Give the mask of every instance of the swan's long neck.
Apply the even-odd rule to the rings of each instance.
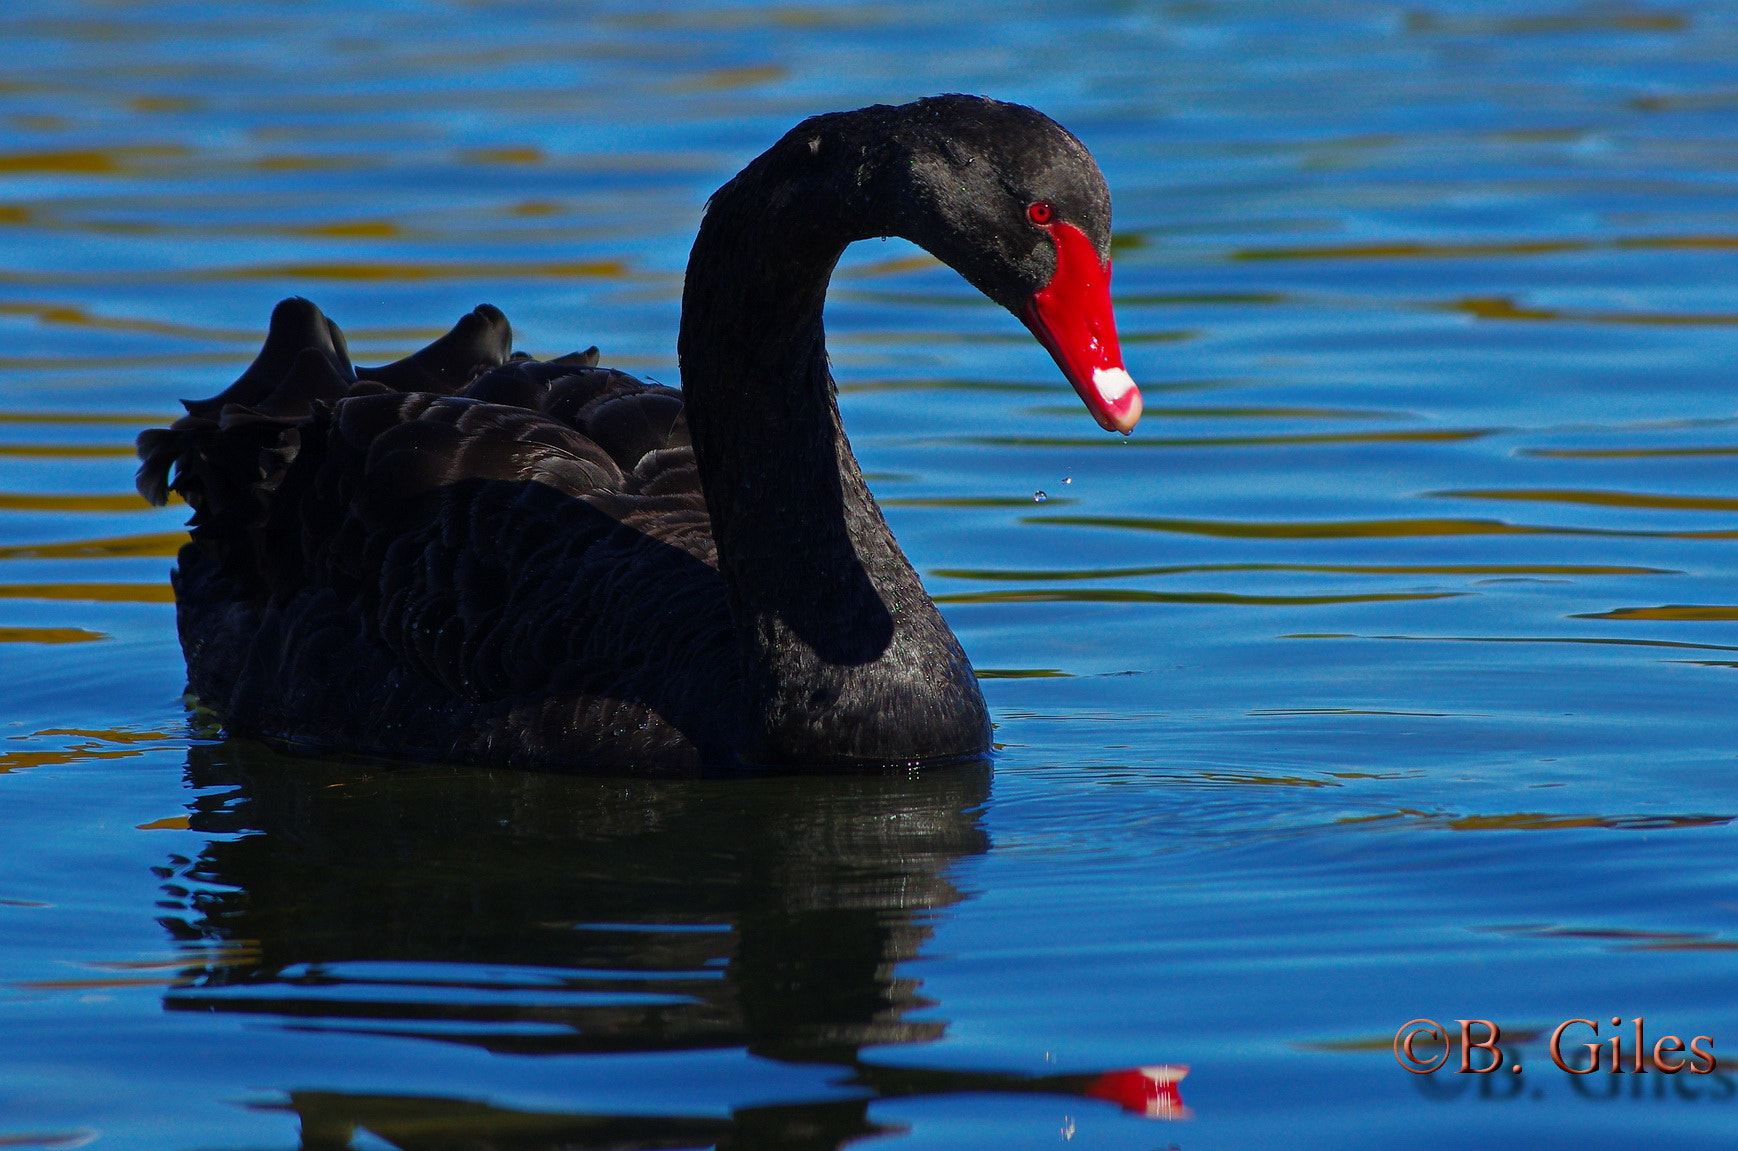
[[[968,661],[895,541],[869,493],[842,427],[824,342],[822,311],[830,274],[848,242],[876,232],[873,209],[853,202],[862,184],[812,164],[786,141],[715,195],[692,252],[687,272],[679,349],[687,415],[742,656],[750,713],[745,759],[760,762],[898,762],[982,753],[988,749],[989,721]]]

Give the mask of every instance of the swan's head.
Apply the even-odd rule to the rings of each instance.
[[[903,155],[895,158],[896,230],[958,270],[968,281],[1019,317],[1051,354],[1101,427],[1127,434],[1142,415],[1142,398],[1123,363],[1110,296],[1111,201],[1103,176],[1083,144],[1055,122],[1032,108],[955,94],[903,105],[895,133]]]

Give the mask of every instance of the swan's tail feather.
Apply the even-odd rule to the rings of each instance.
[[[236,404],[253,407],[278,389],[304,351],[315,351],[328,361],[333,373],[347,384],[357,377],[348,357],[347,344],[340,329],[325,316],[315,304],[301,297],[291,297],[280,302],[273,311],[266,339],[258,356],[234,383],[222,393],[204,400],[183,400],[182,404],[190,415],[214,419],[225,405]]]
[[[283,300],[274,310],[266,339],[258,356],[229,388],[206,400],[182,401],[189,413],[168,428],[146,429],[136,439],[140,461],[136,482],[140,494],[153,505],[164,505],[172,488],[193,508],[192,525],[195,541],[233,577],[253,575],[253,564],[238,561],[253,550],[249,538],[262,530],[269,517],[271,498],[301,446],[300,426],[320,406],[343,397],[356,380],[342,331],[308,300],[295,298]]]
[[[333,402],[347,394],[354,380],[341,375],[336,365],[319,348],[306,348],[296,357],[289,370],[271,391],[251,405],[228,405],[221,411],[226,412],[231,408],[248,408],[260,414],[279,419],[302,420],[309,417],[317,404]]]
[[[262,350],[237,380],[222,392],[207,399],[181,401],[189,414],[168,429],[149,429],[138,436],[138,490],[151,504],[164,505],[172,487],[198,509],[197,499],[210,508],[216,493],[249,490],[282,468],[268,465],[263,472],[249,462],[228,482],[220,482],[217,459],[242,460],[256,448],[282,455],[282,449],[255,443],[263,433],[253,429],[240,434],[241,456],[219,442],[236,424],[232,409],[275,421],[285,428],[310,416],[316,404],[329,403],[354,392],[423,390],[451,395],[480,373],[508,361],[512,327],[499,310],[484,304],[462,318],[449,333],[404,360],[358,373],[351,363],[343,331],[307,299],[292,296],[275,306]]]
[[[141,496],[154,506],[163,506],[167,503],[170,473],[181,451],[181,437],[174,428],[153,428],[142,431],[136,439],[136,450],[141,462],[136,475],[136,486]]]
[[[247,396],[249,400],[204,401],[189,405],[190,413],[167,429],[146,429],[135,442],[141,462],[135,482],[140,493],[151,504],[162,506],[173,487],[197,512],[230,503],[281,471],[288,461],[277,441],[312,413],[315,405],[340,399],[351,386],[331,356],[331,343],[323,341],[296,353],[275,381],[244,377],[226,393]],[[281,457],[274,461],[256,458],[261,451]],[[264,351],[254,367],[268,358]],[[280,349],[271,349],[275,360]]]
[[[592,368],[598,365],[600,358],[600,350],[595,344],[583,351],[572,352],[554,359],[548,362],[574,368]]]
[[[394,390],[456,394],[482,372],[506,363],[511,356],[512,332],[510,323],[500,310],[484,303],[462,317],[448,333],[412,355],[384,366],[360,369],[356,374],[362,379],[380,382]]]

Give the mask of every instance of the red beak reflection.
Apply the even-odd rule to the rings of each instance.
[[[1110,297],[1110,263],[1099,261],[1095,247],[1087,236],[1071,224],[1058,222],[1048,226],[1056,247],[1057,265],[1051,281],[1029,299],[1021,318],[1053,357],[1101,427],[1128,435],[1143,413],[1142,397],[1124,367]]]
[[[1180,1120],[1192,1118],[1192,1113],[1183,1105],[1178,1084],[1189,1072],[1189,1065],[1160,1065],[1107,1072],[1092,1080],[1085,1089],[1084,1095],[1116,1103],[1125,1110],[1153,1119]]]

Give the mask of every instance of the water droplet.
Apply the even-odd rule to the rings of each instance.
[[[1033,499],[1035,503],[1042,503],[1047,501],[1048,497],[1047,493],[1042,490],[1037,490],[1034,494]]]
[[[1063,481],[1063,485],[1072,485],[1072,477],[1065,477]]]

